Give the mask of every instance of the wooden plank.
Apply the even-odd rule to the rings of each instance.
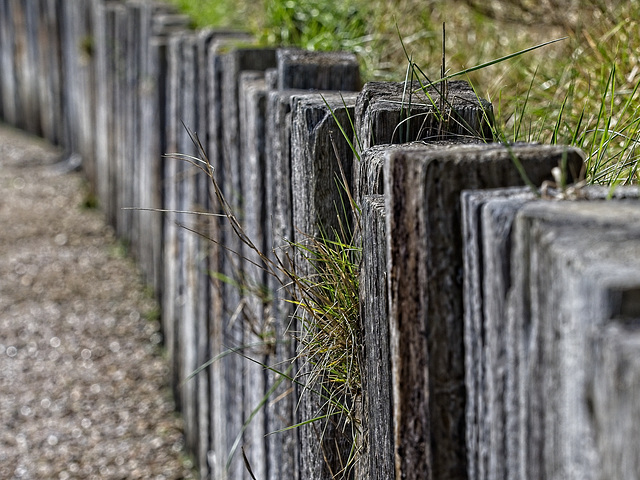
[[[240,111],[240,94],[239,84],[241,72],[248,70],[262,71],[275,65],[275,49],[242,48],[244,49],[233,49],[221,57],[222,98],[221,107],[222,119],[222,155],[218,178],[234,213],[243,224],[245,216],[245,205],[242,198],[242,180],[244,165],[241,148]],[[245,252],[239,239],[227,224],[220,231],[220,239],[224,242],[225,248],[220,259],[220,272],[233,282],[222,282],[222,317],[215,320],[221,323],[222,338],[220,344],[224,350],[241,347],[246,343],[244,332],[244,298],[238,287],[242,282],[242,262]],[[244,394],[248,386],[244,374],[247,362],[240,354],[227,355],[223,360],[225,399],[222,403],[226,425],[225,444],[219,455],[226,455],[232,451],[235,439],[242,431],[243,425],[247,418],[239,405],[244,405]],[[230,478],[243,478],[245,468],[239,451],[236,452],[228,474]]]
[[[8,0],[12,23],[12,40],[14,44],[13,55],[13,65],[15,80],[15,92],[17,109],[15,113],[15,126],[35,134],[39,133],[37,95],[34,47],[35,47],[33,25],[33,3],[14,0]]]
[[[244,377],[247,387],[244,394],[244,415],[245,421],[252,418],[243,435],[243,445],[249,462],[256,477],[265,478],[273,460],[267,454],[265,437],[269,432],[265,430],[267,409],[260,406],[269,388],[267,384],[267,370],[262,366],[268,363],[268,354],[272,347],[268,342],[273,339],[268,314],[268,301],[266,290],[267,276],[258,253],[247,248],[243,252],[241,265],[243,282],[246,290],[243,294],[243,316],[245,349],[242,354],[254,361],[245,361],[244,369]],[[266,86],[263,72],[245,71],[240,73],[239,82],[239,104],[241,137],[240,142],[240,149],[243,166],[241,174],[243,208],[243,224],[246,234],[261,252],[266,252],[265,223],[268,213],[265,209],[266,186],[265,181],[266,160],[265,155]]]
[[[59,145],[62,141],[61,75],[62,71],[61,63],[60,24],[58,4],[59,0],[43,0],[41,4],[39,28],[41,32],[39,37],[38,62],[41,67],[39,80],[40,110],[42,133],[45,138],[54,145]],[[95,14],[96,6],[94,5],[91,10]]]
[[[296,94],[304,93],[299,91],[269,91],[267,100],[266,144],[267,174],[266,185],[267,189],[265,201],[267,213],[266,228],[267,251],[284,259],[289,251],[287,241],[293,241],[291,182],[291,159],[290,155],[291,121],[291,106]],[[272,277],[268,278],[268,287],[275,295],[271,307],[270,315],[273,319],[273,332],[277,341],[269,358],[269,364],[276,366],[281,372],[291,368],[295,357],[295,343],[284,339],[291,338],[290,319],[293,309],[280,282],[285,280],[283,275],[279,279]],[[300,478],[299,463],[299,429],[292,429],[267,437],[269,451],[276,455],[268,476],[269,480],[276,480],[290,475],[293,480]],[[297,423],[296,411],[297,405],[294,383],[281,378],[277,373],[270,372],[268,378],[269,385],[282,382],[272,395],[280,401],[268,405],[267,430],[271,432],[280,431]],[[288,370],[291,375],[296,372]]]
[[[537,320],[529,319],[531,312],[540,310],[543,304],[530,297],[530,287],[523,287],[525,280],[530,284],[547,285],[534,297],[538,299],[560,295],[564,300],[571,281],[554,279],[546,282],[530,280],[530,269],[523,268],[531,256],[526,247],[515,252],[514,221],[526,204],[537,202],[544,206],[548,201],[538,201],[527,188],[464,192],[462,196],[465,244],[465,289],[465,352],[466,358],[468,478],[514,478],[523,475],[540,475],[539,465],[552,461],[534,461],[530,468],[526,466],[527,451],[536,438],[538,452],[556,450],[567,453],[573,449],[568,444],[583,445],[579,437],[589,438],[588,431],[576,435],[563,446],[558,443],[565,434],[557,435],[546,427],[541,429],[546,432],[542,437],[521,433],[535,423],[540,425],[540,420],[528,421],[529,415],[521,406],[547,387],[543,384],[530,384],[532,379],[522,380],[520,364],[532,362],[527,352],[532,348],[522,337],[537,337]],[[560,425],[551,430],[572,431],[572,425],[589,423],[587,418],[567,420],[568,410],[557,400],[564,398],[567,390],[561,390],[566,375],[577,376],[583,365],[557,369],[556,365],[564,365],[566,361],[555,357],[524,370],[541,372],[543,379],[554,375],[553,390],[542,394],[545,402],[543,417],[555,419],[544,422],[548,425]],[[585,221],[588,215],[568,213],[559,215],[558,222],[582,237],[588,236],[583,229],[591,232],[594,220]],[[585,466],[573,465],[577,460],[566,457],[554,460],[563,479],[570,472],[578,478],[585,474]],[[589,360],[589,355],[584,351],[577,355],[570,343],[549,347],[545,351],[564,351],[568,356]],[[596,200],[606,198],[607,190],[590,188],[580,192],[584,199]],[[556,304],[541,323],[564,324],[551,319],[564,315]],[[615,192],[621,198],[636,197],[637,191],[620,189]],[[584,400],[575,397],[577,391],[569,393],[575,406]],[[580,305],[579,295],[571,294],[572,305]],[[561,329],[551,326],[556,332],[546,337],[557,338]],[[585,275],[574,273],[569,274],[581,281]],[[543,267],[535,267],[542,271],[551,268],[546,261]],[[576,248],[582,254],[593,247]],[[552,227],[546,226],[541,229],[551,234]],[[562,292],[550,293],[562,284]],[[590,313],[585,317],[593,317],[594,308],[589,307]],[[579,327],[580,331],[589,331],[586,327]],[[563,254],[570,259],[572,254]]]
[[[2,28],[0,28],[0,44],[2,48],[0,55],[0,88],[2,92],[1,96],[3,103],[2,113],[4,121],[12,125],[17,125],[18,106],[17,103],[15,70],[14,65],[15,44],[13,10],[13,5],[10,1],[5,1],[0,4],[0,23]]]
[[[367,432],[366,449],[362,454],[361,469],[358,477],[383,480],[395,477],[394,457],[394,442],[392,417],[393,407],[387,292],[387,273],[386,228],[384,195],[367,195],[362,198],[362,263],[360,279],[360,314],[361,332],[363,340],[362,369],[363,380],[364,422],[363,429]]]
[[[197,396],[199,376],[186,381],[187,377],[197,369],[197,339],[198,333],[196,325],[197,305],[197,282],[199,273],[198,258],[198,239],[193,230],[197,231],[197,216],[184,213],[176,213],[176,230],[178,247],[177,260],[177,297],[176,301],[178,342],[177,368],[180,387],[182,413],[185,420],[185,436],[187,448],[196,453],[199,434]],[[198,93],[197,36],[191,32],[187,32],[182,35],[180,46],[180,58],[178,66],[181,78],[178,93],[178,110],[177,153],[196,156],[197,152],[187,129],[194,130],[197,126]],[[171,160],[178,163],[175,181],[176,195],[176,209],[180,212],[191,212],[196,204],[196,180],[199,170],[193,165],[183,160]]]
[[[114,226],[118,235],[127,238],[130,226],[128,221],[130,217],[122,208],[131,206],[127,201],[127,196],[129,184],[128,170],[130,165],[129,160],[129,147],[127,136],[128,132],[127,105],[129,90],[127,83],[127,75],[128,21],[127,11],[124,4],[114,4],[114,59],[113,73],[114,81],[114,122],[113,126],[114,138],[114,155],[113,160],[115,165],[113,190],[115,190],[114,194],[113,215],[115,221]]]
[[[492,120],[492,105],[487,101],[478,97],[465,81],[453,81],[448,83],[448,94],[441,100],[442,85],[427,88],[428,97],[416,81],[410,86],[402,82],[368,82],[363,88],[358,98],[355,114],[355,126],[361,152],[374,145],[404,143],[420,140],[429,142],[454,137],[479,137],[491,140],[492,136],[489,125]]]
[[[540,147],[518,146],[509,151],[503,145],[472,146],[392,152],[385,166],[385,191],[387,196],[390,320],[394,399],[394,417],[396,460],[396,476],[410,478],[466,478],[464,361],[462,295],[462,240],[460,221],[460,192],[465,189],[517,185],[523,182],[512,162],[511,154],[515,154],[521,161],[530,179],[538,184],[549,177],[551,169],[557,165],[566,149],[559,147]],[[569,149],[567,153],[570,165],[579,169],[582,160],[577,151]],[[416,419],[415,412],[425,412]]]
[[[610,448],[634,439],[621,440],[623,431],[613,434],[605,425],[611,413],[602,409],[612,406],[598,396],[608,389],[601,381],[603,369],[597,343],[607,341],[608,332],[620,325],[615,304],[617,292],[635,289],[638,283],[637,268],[633,263],[640,233],[632,219],[638,216],[637,202],[536,202],[527,205],[519,212],[514,224],[514,248],[512,256],[513,289],[508,308],[508,365],[512,381],[507,383],[507,397],[515,400],[507,412],[514,412],[507,420],[511,428],[507,438],[508,468],[516,476],[556,478],[607,478],[601,468],[617,470],[621,465],[612,467],[613,462],[629,455]],[[605,375],[616,375],[614,370]]]
[[[214,275],[222,272],[226,253],[221,243],[223,239],[225,224],[224,220],[214,220],[210,224],[209,236],[214,240],[208,246],[209,269],[211,274],[209,295],[211,299],[209,316],[210,358],[220,358],[209,367],[211,404],[210,413],[210,427],[211,449],[208,453],[208,462],[211,478],[224,478],[226,474],[227,457],[230,452],[227,437],[236,434],[228,428],[229,421],[227,411],[230,391],[226,387],[225,377],[229,369],[229,360],[222,354],[229,348],[225,336],[225,322],[224,283]],[[207,50],[207,91],[209,107],[207,111],[208,117],[208,135],[207,152],[215,177],[219,182],[223,182],[223,127],[224,119],[222,110],[224,101],[222,67],[223,51],[227,48],[228,40],[220,37],[212,41]],[[216,213],[221,211],[212,191],[211,211]]]
[[[164,125],[166,121],[164,107],[166,83],[166,58],[167,52],[166,37],[154,33],[156,17],[164,13],[164,9],[145,2],[139,4],[141,14],[140,37],[140,60],[139,99],[140,127],[138,143],[139,153],[138,158],[136,188],[136,207],[148,209],[162,209],[162,181],[163,155],[166,151],[164,133]],[[163,214],[157,211],[138,211],[137,216],[138,231],[137,255],[145,280],[152,287],[158,299],[161,295],[162,261],[162,228]]]
[[[506,397],[507,368],[506,301],[510,280],[511,230],[516,212],[527,202],[536,198],[528,188],[516,187],[511,189],[479,190],[466,191],[461,194],[464,244],[464,330],[466,405],[466,438],[469,479],[505,478],[507,474],[506,431],[506,405],[511,402]]]
[[[308,89],[330,91],[357,91],[360,87],[360,76],[358,60],[354,54],[345,52],[314,52],[297,49],[279,49],[277,53],[277,86],[278,90]]]
[[[195,253],[194,264],[196,271],[194,291],[196,328],[195,365],[199,368],[211,359],[209,319],[211,309],[210,300],[210,270],[209,241],[199,236],[195,236]],[[197,106],[194,130],[205,148],[208,143],[210,99],[208,92],[207,76],[209,71],[208,66],[208,51],[217,34],[209,29],[197,32],[195,40],[197,72],[197,90],[195,100]],[[210,422],[212,405],[210,369],[205,369],[197,375],[197,412],[198,434],[196,456],[199,472],[202,478],[208,478],[210,473],[208,457],[212,447]],[[210,190],[211,181],[203,171],[197,171],[194,180],[194,202],[191,207],[192,211],[205,212],[211,211]],[[211,218],[203,215],[192,218],[194,230],[207,237],[211,230]],[[198,152],[194,150],[198,157]]]
[[[163,207],[167,212],[164,217],[163,233],[164,247],[164,272],[162,306],[165,343],[172,368],[172,382],[178,407],[181,408],[181,397],[176,388],[179,383],[179,369],[176,369],[178,337],[177,327],[179,316],[177,301],[180,294],[179,287],[179,250],[178,229],[176,224],[178,220],[179,200],[177,190],[177,186],[180,176],[182,165],[177,159],[168,159],[165,163],[163,193]],[[180,94],[182,83],[181,57],[182,35],[178,33],[170,36],[168,40],[167,73],[166,135],[167,143],[167,154],[178,153],[178,140],[179,130],[183,126],[179,125],[180,114]]]
[[[328,238],[334,238],[333,232],[340,229],[339,216],[346,229],[351,227],[353,220],[348,213],[350,209],[346,193],[337,185],[341,180],[340,166],[345,174],[348,189],[350,189],[353,154],[345,138],[340,135],[334,116],[344,126],[349,126],[348,114],[353,114],[356,94],[323,93],[297,96],[292,106],[291,159],[291,183],[294,231],[293,236],[295,243],[302,246],[309,245],[309,238],[320,238],[322,229]],[[301,478],[330,478],[344,468],[352,446],[349,426],[345,424],[345,419],[335,417],[328,420],[319,420],[300,427],[300,450]],[[312,392],[320,387],[308,381],[309,359],[304,358],[300,363],[298,375],[305,379],[305,387],[298,390],[300,405],[300,418],[305,421],[327,413],[322,406],[325,401]],[[296,277],[307,278],[315,273],[309,262],[302,260],[303,253],[299,250],[294,252]],[[300,336],[310,335],[298,320],[296,329]]]

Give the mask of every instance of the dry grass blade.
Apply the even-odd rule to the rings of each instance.
[[[295,316],[301,325],[299,333],[290,332],[300,344],[296,359],[291,359],[291,369],[295,364],[311,366],[307,374],[283,372],[268,365],[261,365],[278,375],[278,379],[290,381],[301,386],[303,393],[315,395],[322,402],[318,407],[322,413],[289,428],[325,422],[340,425],[339,431],[345,434],[350,429],[348,458],[340,458],[341,466],[335,477],[345,476],[353,465],[357,451],[355,438],[359,433],[359,423],[353,411],[354,398],[361,394],[361,378],[358,358],[359,332],[359,293],[358,278],[361,250],[353,246],[352,234],[340,220],[339,231],[332,231],[330,237],[323,230],[321,236],[302,235],[305,239],[304,245],[287,241],[290,250],[308,266],[301,270],[296,268],[296,263],[287,252],[280,256],[276,250],[271,254],[261,251],[248,235],[233,210],[216,178],[213,168],[197,136],[187,130],[201,157],[177,155],[178,159],[184,160],[204,171],[210,179],[221,213],[211,215],[224,218],[242,244],[256,254],[258,260],[243,259],[262,269],[278,281],[292,304],[296,306]],[[240,444],[244,430],[274,392],[279,382],[267,391],[237,437],[230,454],[229,461]],[[192,374],[190,378],[228,354],[238,354],[252,362],[257,361],[243,353],[240,347],[228,350],[205,363]],[[236,279],[221,279],[238,287],[241,293],[261,293],[241,276]],[[360,211],[347,188],[349,207],[357,224]],[[347,181],[345,172],[341,170],[341,178],[337,179],[338,188],[346,188]],[[224,243],[208,238],[225,248]],[[347,207],[343,205],[342,215],[346,215]],[[324,423],[320,431],[324,431],[329,424]],[[274,339],[279,343],[285,339]],[[299,272],[310,271],[308,275]]]

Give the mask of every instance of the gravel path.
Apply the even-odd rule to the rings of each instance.
[[[0,479],[196,479],[190,462],[184,454],[180,419],[175,415],[168,385],[168,367],[161,355],[157,308],[140,283],[134,264],[126,258],[99,211],[81,207],[85,190],[81,174],[61,174],[54,165],[60,154],[45,143],[0,125],[0,308]]]

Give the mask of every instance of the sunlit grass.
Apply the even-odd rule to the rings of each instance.
[[[460,71],[552,39],[567,36],[566,41],[469,74],[465,79],[472,82],[478,94],[494,102],[497,122],[507,138],[548,143],[572,143],[588,151],[587,179],[595,183],[627,183],[637,180],[638,136],[637,86],[640,81],[640,1],[594,0],[561,3],[566,6],[561,13],[552,0],[542,0],[533,4],[519,0],[504,0],[495,2],[426,0],[346,0],[338,3],[325,0],[280,0],[259,2],[220,0],[170,0],[191,14],[197,25],[211,24],[249,29],[262,44],[295,45],[314,50],[347,50],[358,54],[365,80],[402,80],[406,71],[406,48],[415,64],[432,78],[438,78],[441,66],[442,23],[446,22],[446,68],[448,72]]]

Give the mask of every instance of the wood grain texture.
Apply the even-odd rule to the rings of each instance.
[[[386,228],[384,199],[383,195],[369,195],[362,199],[362,241],[363,255],[360,284],[361,292],[360,300],[361,330],[363,341],[363,394],[365,414],[363,428],[366,433],[361,472],[358,478],[383,479],[394,478],[395,472],[393,426],[392,416],[393,408],[390,347],[389,342],[389,324],[387,294],[387,275]]]
[[[404,143],[420,140],[429,142],[458,136],[492,138],[489,125],[493,118],[491,103],[478,98],[466,82],[454,81],[448,84],[448,94],[444,96],[444,112],[439,112],[442,108],[441,99],[442,85],[428,88],[428,97],[416,81],[411,86],[402,82],[370,82],[364,85],[356,103],[355,124],[361,152],[374,145]]]
[[[462,239],[459,195],[463,189],[517,185],[523,182],[512,163],[509,152],[502,146],[471,146],[393,152],[385,165],[385,182],[389,260],[390,330],[394,380],[394,408],[396,459],[396,476],[410,478],[426,474],[431,478],[466,478],[464,355],[462,296]],[[564,148],[520,146],[513,149],[533,182],[540,184],[561,159]],[[569,150],[569,164],[582,164],[579,152]],[[415,411],[424,413],[416,418]]]
[[[292,206],[295,244],[308,247],[311,238],[320,238],[323,234],[329,239],[335,238],[333,232],[340,229],[338,217],[342,217],[343,225],[352,225],[353,219],[342,214],[348,211],[348,201],[345,191],[340,186],[340,164],[346,175],[346,184],[350,187],[353,156],[347,141],[340,134],[336,121],[348,126],[347,114],[352,114],[355,102],[355,94],[322,93],[296,96],[292,105],[291,169]],[[341,432],[335,423],[335,419],[313,421],[300,428],[300,450],[301,478],[330,478],[342,469],[346,462],[351,447],[348,433]],[[323,415],[322,400],[313,390],[319,390],[316,384],[305,384],[305,391],[299,387],[301,421]],[[307,278],[314,274],[312,265],[303,259],[303,252],[299,249],[294,252],[296,277]],[[299,375],[304,379],[308,373],[308,365],[301,365]],[[302,324],[298,321],[297,331],[304,335]]]

